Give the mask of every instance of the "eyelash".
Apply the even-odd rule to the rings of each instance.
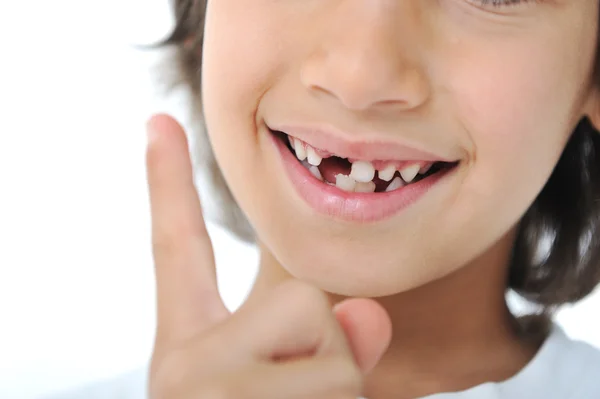
[[[476,0],[484,6],[502,7],[520,5],[518,4],[530,2],[532,0]],[[538,2],[541,0],[537,0]]]

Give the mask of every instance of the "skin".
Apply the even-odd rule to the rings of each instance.
[[[186,137],[180,126],[171,117],[160,115],[148,121],[149,141],[147,155],[147,166],[152,218],[152,237],[157,286],[157,328],[149,379],[149,395],[151,399],[218,398],[323,398],[354,399],[363,393],[363,379],[375,366],[389,344],[391,336],[391,322],[384,309],[375,301],[359,298],[342,300],[332,310],[327,295],[316,287],[297,280],[288,280],[270,291],[262,300],[248,302],[232,316],[226,308],[218,292],[212,247],[202,219],[202,211],[194,184]]]
[[[598,127],[597,91],[590,83],[597,41],[598,3],[586,0],[533,1],[505,7],[485,6],[475,0],[402,1],[370,0],[323,1],[223,0],[208,2],[203,52],[202,85],[204,115],[214,152],[232,193],[255,229],[262,255],[258,280],[243,309],[255,316],[252,323],[239,316],[236,326],[261,322],[283,330],[286,326],[260,314],[276,315],[274,294],[297,304],[291,294],[279,291],[280,284],[306,284],[310,293],[296,294],[319,310],[325,306],[313,288],[324,294],[329,306],[339,304],[334,317],[344,333],[336,330],[335,336],[349,346],[334,353],[352,352],[361,372],[360,393],[372,399],[419,397],[438,392],[460,391],[489,380],[501,381],[517,373],[534,355],[540,344],[518,335],[504,298],[509,257],[518,222],[547,181],[576,123],[587,114]],[[434,151],[454,154],[461,160],[457,173],[411,207],[382,222],[364,224],[341,222],[313,212],[295,193],[268,138],[267,122],[316,122],[332,125],[352,136],[370,130],[377,138],[402,143],[417,143]],[[158,301],[167,309],[181,308],[181,301],[218,303],[215,285],[170,282]],[[169,247],[184,234],[202,242],[197,261],[213,269],[207,240],[201,226],[197,198],[188,202],[198,226],[171,234],[158,279],[167,279],[177,250]],[[173,122],[163,116],[155,129],[166,133],[179,131]],[[157,353],[166,353],[176,340],[157,338]],[[198,296],[174,300],[183,285]],[[179,327],[193,336],[207,328]],[[223,329],[221,336],[234,340],[243,338]],[[213,273],[197,277],[197,281],[214,281]],[[157,369],[170,369],[156,355]],[[294,357],[305,352],[293,351],[284,355]],[[200,312],[206,316],[215,313],[213,308]],[[385,342],[384,347],[373,347],[373,342]]]

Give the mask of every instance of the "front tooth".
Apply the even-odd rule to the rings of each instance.
[[[391,181],[396,171],[396,169],[394,165],[390,164],[383,169],[378,172],[378,176],[380,179],[388,182]]]
[[[315,150],[310,146],[307,145],[306,150],[307,158],[309,163],[314,166],[318,166],[321,164],[322,158],[321,156],[317,154]]]
[[[385,191],[388,192],[398,189],[404,186],[405,185],[403,180],[399,177],[395,177],[392,181],[388,186]]]
[[[296,154],[297,158],[301,161],[303,161],[307,158],[306,150],[303,144],[299,139],[295,138],[294,139],[294,147]]]
[[[356,185],[354,191],[358,193],[371,193],[375,192],[376,186],[376,184],[372,181],[368,181],[370,182],[360,182],[356,183]]]
[[[295,147],[294,139],[290,136],[288,135],[287,137],[290,145],[293,150]]]
[[[420,165],[416,164],[412,164],[400,170],[400,173],[402,177],[405,182],[410,183],[416,177],[419,172],[420,168]]]
[[[375,169],[371,163],[366,161],[355,161],[352,165],[350,176],[355,180],[359,182],[363,182],[365,183],[370,181],[374,178],[375,174]]]
[[[356,186],[356,182],[352,177],[341,174],[337,174],[339,175],[336,175],[336,187],[344,191],[353,192]]]
[[[313,176],[320,180],[321,181],[323,181],[323,178],[317,166],[312,166],[312,164],[309,168],[309,170]]]

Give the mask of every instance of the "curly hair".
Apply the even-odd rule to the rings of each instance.
[[[549,313],[558,306],[578,301],[592,292],[600,282],[600,135],[588,119],[583,118],[572,134],[550,178],[520,222],[509,271],[508,286],[527,300],[542,307],[544,313]],[[170,60],[170,68],[175,67],[178,83],[183,83],[191,90],[194,108],[201,111],[200,94],[200,71],[206,0],[172,0],[175,16],[175,25],[169,37],[160,44],[174,48],[174,58]],[[201,125],[195,137],[203,155],[199,161],[206,170],[225,211],[217,221],[245,241],[252,240],[252,230],[233,198],[210,151],[210,146]],[[600,61],[597,56],[593,82],[600,87]],[[600,51],[600,35],[597,46]]]

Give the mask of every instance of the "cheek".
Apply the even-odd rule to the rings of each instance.
[[[580,116],[573,104],[578,104],[587,73],[580,62],[570,62],[582,56],[566,48],[561,55],[559,45],[549,46],[534,40],[520,40],[520,43],[512,43],[486,50],[487,45],[478,45],[463,51],[464,58],[450,67],[448,73],[450,103],[457,107],[454,111],[462,126],[473,151],[473,159],[470,176],[465,183],[467,190],[485,196],[498,195],[504,190],[510,192],[515,205],[523,210],[542,187],[557,161],[574,124]]]
[[[256,111],[262,95],[269,89],[279,68],[281,58],[276,46],[273,46],[273,32],[279,29],[275,18],[269,18],[269,14],[260,4],[267,0],[257,0],[250,7],[246,1],[234,0],[218,0],[207,4],[202,60],[202,97],[203,115],[215,155],[222,171],[231,188],[234,189],[260,172],[261,160],[256,149],[259,143],[255,122]]]
[[[220,113],[229,117],[233,113],[237,117],[240,110],[254,112],[263,94],[271,88],[293,58],[292,52],[297,43],[294,39],[293,24],[298,25],[298,21],[294,22],[291,14],[288,18],[280,9],[285,6],[269,0],[220,0],[208,2],[203,46],[202,91],[206,105],[218,104]]]
[[[256,94],[263,91],[270,71],[267,67],[276,61],[276,55],[266,51],[270,48],[265,45],[267,38],[249,24],[245,16],[226,11],[227,3],[236,3],[229,1],[209,2],[203,46],[202,69],[202,90],[204,107],[211,107],[206,112],[212,115],[213,111],[219,114],[233,113],[237,114],[240,108],[248,108],[257,101]]]
[[[333,283],[338,281],[342,270],[366,286],[385,286],[387,290],[422,282],[445,273],[448,264],[458,267],[507,230],[527,208],[548,177],[562,149],[574,118],[573,106],[584,72],[563,61],[573,59],[577,54],[557,54],[556,45],[533,40],[523,43],[490,48],[488,40],[462,42],[459,47],[446,44],[427,62],[440,85],[440,104],[465,128],[461,142],[472,149],[473,161],[451,200],[422,205],[423,217],[412,223],[400,223],[375,231],[356,231],[353,237],[345,225],[338,230],[304,214],[293,196],[280,188],[288,186],[267,172],[278,161],[266,148],[263,137],[256,128],[256,114],[264,94],[282,87],[279,78],[288,73],[305,51],[299,26],[306,25],[290,16],[288,22],[277,8],[294,3],[268,0],[219,0],[209,2],[205,34],[202,90],[205,118],[217,159],[231,189],[254,226],[277,255],[296,267],[295,272]],[[373,252],[383,261],[377,270],[361,267],[372,262]],[[292,259],[303,259],[302,266]],[[317,257],[319,247],[325,254]],[[312,269],[324,264],[329,268]],[[543,53],[539,48],[553,49]],[[289,226],[298,226],[291,233]],[[316,248],[307,254],[306,248]]]

